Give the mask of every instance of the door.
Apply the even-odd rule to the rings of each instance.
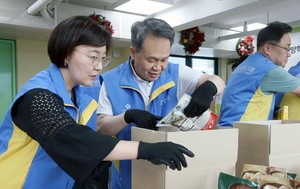
[[[15,49],[15,41],[11,40],[8,40],[0,39],[0,123],[2,123],[3,118],[11,103],[16,93],[16,71],[15,66],[16,68]]]

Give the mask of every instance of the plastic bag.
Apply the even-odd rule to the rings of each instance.
[[[275,177],[287,177],[287,172],[285,168],[276,167],[270,166],[258,165],[248,164],[244,164],[244,166],[242,172],[241,178],[253,181],[258,182],[258,177],[261,175],[271,175]]]
[[[293,180],[288,178],[282,177],[277,177],[269,175],[260,175],[258,178],[258,182],[260,189],[293,189],[300,188],[300,182],[296,181]]]
[[[174,127],[178,128],[182,131],[189,131],[206,130],[210,130],[214,128],[216,121],[217,117],[218,117],[215,113],[210,110],[205,111],[201,116],[197,116],[192,118],[187,118],[184,114],[183,112],[185,108],[188,104],[190,102],[191,96],[184,94],[181,98],[178,103],[163,119],[158,122],[157,127]]]
[[[258,189],[258,183],[253,181],[251,181],[237,177],[220,172],[222,173],[219,174],[218,189]]]

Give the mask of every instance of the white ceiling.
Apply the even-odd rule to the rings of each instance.
[[[173,7],[150,16],[152,16],[166,20],[177,32],[192,27],[197,26],[201,29],[205,30],[207,40],[207,44],[204,43],[200,51],[194,55],[203,56],[225,58],[237,58],[237,54],[232,49],[226,50],[226,48],[219,48],[219,46],[228,46],[230,41],[223,41],[221,45],[217,43],[216,39],[221,36],[228,35],[227,29],[231,25],[255,19],[268,23],[276,20],[289,23],[294,27],[300,26],[300,0],[174,0],[175,4]],[[31,25],[32,18],[24,14],[25,9],[37,0],[15,1],[11,0],[9,1],[0,1],[0,38],[13,38],[47,39],[54,26],[44,26],[40,23],[39,26]],[[63,0],[58,6],[62,4],[75,5],[84,8],[88,7],[98,11],[99,9],[109,11],[113,13],[113,4],[123,0]],[[130,47],[130,40],[127,38],[122,39],[121,35],[115,39],[115,47]],[[170,53],[183,54],[182,47],[176,41]],[[65,9],[61,9],[60,15],[66,14],[73,10]],[[24,18],[29,25],[24,26]],[[218,30],[209,30],[209,28],[218,28]],[[75,14],[81,14],[78,10]],[[21,22],[15,18],[21,19]],[[86,14],[86,11],[81,13]],[[112,19],[107,16],[107,19]]]
[[[237,3],[236,8],[219,15],[210,15],[202,20],[189,23],[192,27],[201,23],[201,25],[208,25],[215,26],[223,28],[228,28],[229,25],[231,25],[249,20],[257,19],[266,23],[272,21],[279,20],[283,22],[292,22],[300,20],[299,10],[300,6],[300,0],[238,0],[174,0],[174,9],[177,9],[184,4],[191,4],[200,5],[192,8],[190,12],[183,12],[176,18],[173,19],[180,19],[179,17],[184,16],[184,14],[197,14],[210,10],[204,10],[200,7],[203,3],[203,7],[208,7],[205,5],[209,4],[213,5],[215,9],[219,9],[222,4],[220,3],[230,4]],[[62,2],[83,6],[109,10],[113,10],[113,5],[116,3],[123,1],[124,0],[63,0]],[[240,3],[238,3],[242,1],[246,2],[248,1],[250,3],[248,5],[244,5]],[[165,12],[173,10],[171,8]],[[157,16],[161,15],[158,12]],[[189,16],[193,18],[193,15]],[[197,15],[194,16],[197,18]],[[241,4],[241,6],[237,5]]]

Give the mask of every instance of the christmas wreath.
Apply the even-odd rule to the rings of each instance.
[[[236,47],[236,51],[239,55],[240,56],[246,56],[252,54],[254,51],[254,45],[253,47],[252,43],[254,39],[252,36],[248,36],[244,38],[240,38],[237,43]]]
[[[195,54],[199,49],[199,47],[201,47],[203,42],[205,41],[205,34],[204,32],[200,32],[198,27],[194,27],[189,29],[183,30],[181,32],[181,38],[179,43],[184,46],[184,51],[189,53],[191,54]]]
[[[88,16],[92,19],[100,23],[100,25],[101,25],[110,32],[111,35],[115,34],[114,33],[114,31],[110,21],[106,20],[106,17],[105,17],[101,15],[96,15],[95,13],[91,15]]]

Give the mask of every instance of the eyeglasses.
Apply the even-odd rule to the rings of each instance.
[[[269,44],[283,49],[286,50],[286,53],[290,53],[291,49],[292,48],[289,48],[283,47],[273,43],[269,43]]]
[[[74,49],[81,53],[87,56],[87,57],[92,59],[92,65],[95,67],[100,65],[101,63],[103,68],[104,67],[108,65],[111,60],[111,57],[110,56],[106,56],[105,58],[102,57],[98,59],[98,57],[96,56],[90,56],[77,49]]]

